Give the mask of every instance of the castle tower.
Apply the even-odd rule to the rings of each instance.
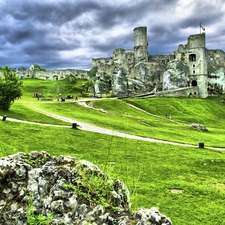
[[[188,63],[190,72],[190,78],[191,86],[197,86],[199,90],[199,97],[204,98],[208,97],[208,90],[207,92],[208,87],[207,56],[207,50],[205,47],[205,33],[201,33],[203,34],[198,34],[189,36],[187,46],[187,50],[188,54],[186,59]]]
[[[148,60],[148,49],[147,32],[147,27],[145,26],[141,27],[138,27],[134,28],[134,55],[135,61],[136,63],[141,62],[147,62]]]

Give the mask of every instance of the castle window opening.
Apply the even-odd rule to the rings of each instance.
[[[196,54],[190,54],[189,57],[189,61],[196,61]]]
[[[195,64],[193,64],[193,68],[195,68]]]
[[[192,81],[192,86],[195,87],[193,86],[197,86],[197,81],[195,80]]]
[[[195,70],[193,70],[193,74],[195,74]]]

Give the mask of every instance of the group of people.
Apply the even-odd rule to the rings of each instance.
[[[60,99],[63,103],[65,100],[65,98],[61,96],[63,95],[61,93],[57,96],[57,100],[60,101]],[[68,99],[72,99],[75,97],[72,95],[67,95],[66,99],[67,98]],[[76,96],[75,98],[76,102],[78,100],[78,96]]]
[[[60,101],[64,102],[65,100],[65,99],[62,95],[61,93],[57,96],[57,100]],[[36,92],[35,92],[33,96],[39,100],[42,96],[42,95]],[[67,97],[65,98],[69,99],[73,99],[75,97],[72,95],[67,95]],[[78,100],[78,96],[76,96],[75,98],[76,102]]]
[[[34,92],[34,97],[38,99],[39,100],[42,95],[36,92],[35,94]]]

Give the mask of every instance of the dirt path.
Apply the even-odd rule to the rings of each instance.
[[[28,121],[16,119],[8,117],[7,117],[6,121],[7,120],[14,122],[18,122],[22,123],[31,124],[43,126],[48,126],[52,127],[51,126],[55,127],[70,128],[72,127],[70,126],[63,125],[49,124],[41,123]]]
[[[160,143],[173,145],[180,146],[195,147],[197,148],[198,146],[190,144],[186,144],[169,141],[162,140],[151,138],[143,137],[135,135],[128,134],[109,129],[100,127],[86,123],[74,120],[74,119],[69,118],[57,115],[57,114],[50,113],[48,112],[35,107],[32,108],[37,111],[39,111],[38,112],[57,119],[67,122],[71,123],[71,126],[61,125],[45,124],[27,121],[19,120],[11,118],[7,118],[7,120],[15,122],[19,122],[31,124],[35,124],[45,126],[54,126],[66,128],[72,128],[72,124],[75,123],[78,125],[78,129],[86,131],[104,134],[109,135],[111,135],[124,138],[133,139],[142,141],[146,141],[156,143]],[[218,148],[208,147],[204,147],[208,149],[221,150],[225,150],[225,148]]]

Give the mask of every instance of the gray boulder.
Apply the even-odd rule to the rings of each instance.
[[[208,130],[204,125],[200,124],[193,123],[192,125],[191,123],[191,128],[203,131],[208,131]]]
[[[39,224],[38,222],[45,221],[43,224],[63,225],[82,224],[111,224],[168,225],[172,224],[169,218],[161,214],[156,208],[146,209],[141,209],[137,212],[130,212],[130,206],[129,191],[125,185],[119,179],[113,180],[105,174],[95,165],[89,162],[66,156],[55,157],[45,152],[33,152],[29,154],[19,153],[5,157],[0,159],[0,212],[0,224],[9,225],[15,224],[16,225]]]

